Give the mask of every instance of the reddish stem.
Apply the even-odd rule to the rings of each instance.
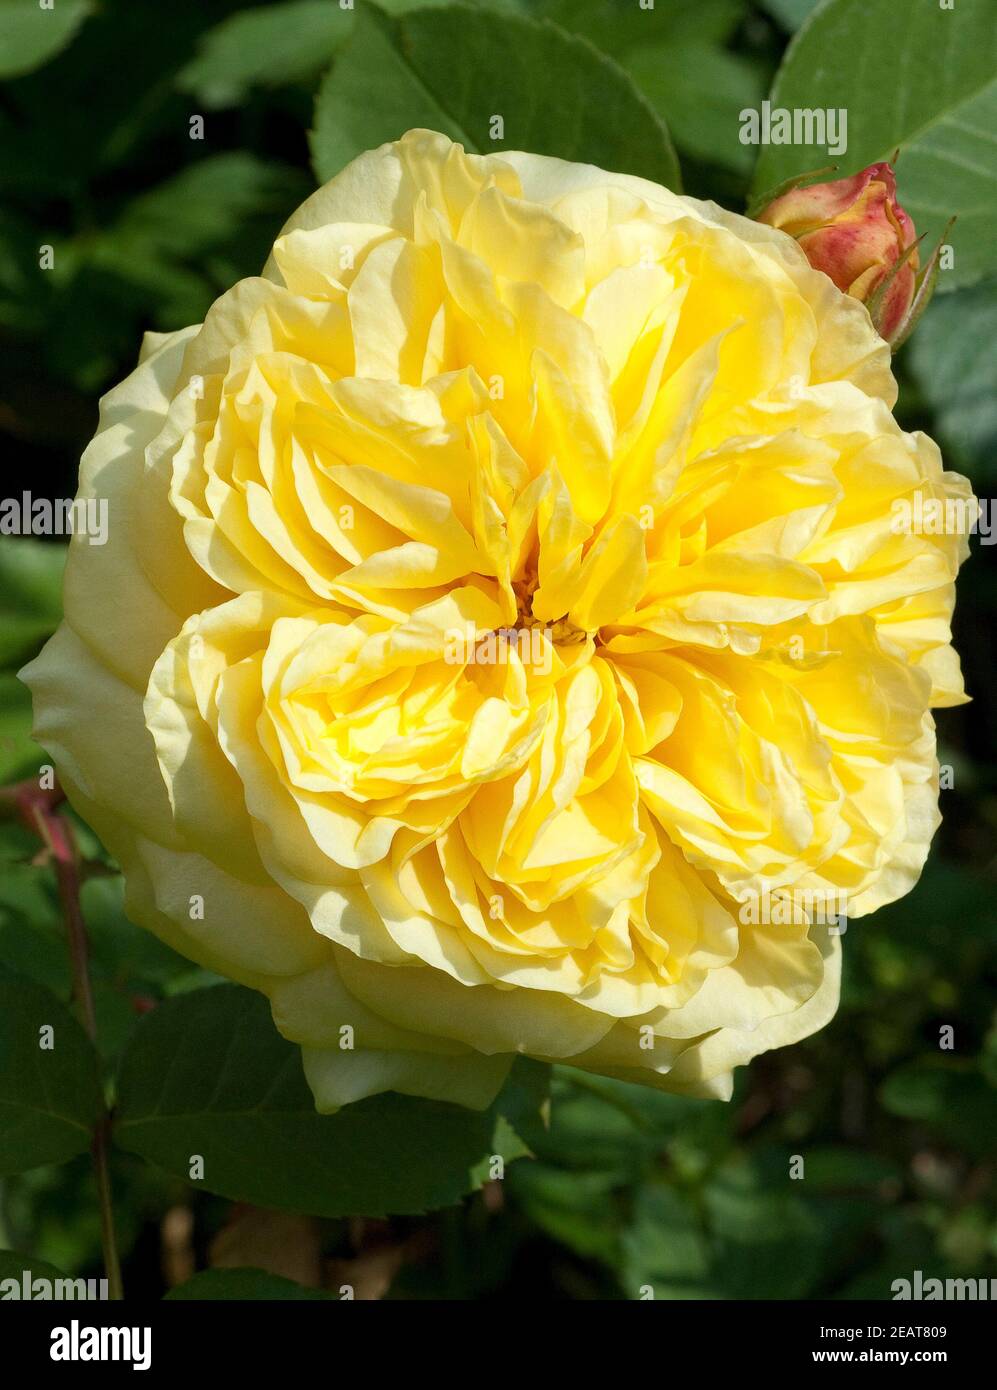
[[[42,789],[31,779],[0,789],[0,812],[12,813],[41,839],[54,868],[66,926],[72,973],[72,997],[79,1007],[84,1027],[92,1044],[96,1045],[97,1031],[94,1001],[90,977],[88,940],[80,900],[81,880],[79,858],[70,822],[58,810],[65,797],[60,788]],[[122,1299],[123,1293],[120,1266],[115,1235],[110,1173],[110,1117],[103,1103],[91,1144],[100,1213],[103,1252],[111,1299]]]

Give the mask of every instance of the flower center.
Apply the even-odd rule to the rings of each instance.
[[[517,627],[522,629],[543,628],[555,644],[572,645],[583,642],[589,633],[571,623],[565,615],[553,622],[544,621],[535,617],[532,611],[532,600],[539,583],[536,571],[531,569],[523,579],[513,582],[512,587],[517,597]]]

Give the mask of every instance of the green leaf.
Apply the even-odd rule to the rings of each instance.
[[[91,976],[97,1023],[97,1045],[101,1056],[108,1059],[117,1055],[133,1030],[137,1015],[163,995],[214,980],[147,932],[141,930],[127,919],[123,910],[123,879],[111,873],[85,878],[81,892],[81,904],[87,928]],[[52,868],[33,865],[28,859],[37,849],[36,839],[22,852],[21,862],[5,863],[0,878],[0,967],[31,979],[65,1001],[70,998],[71,976],[59,903]],[[44,756],[40,749],[35,749],[35,764]],[[0,675],[0,700],[5,678]],[[0,729],[3,725],[3,710],[0,704]]]
[[[726,46],[744,15],[743,0],[672,0],[646,10],[630,0],[529,0],[534,16],[548,18],[563,28],[588,40],[593,46],[617,60],[666,123],[680,154],[749,176],[755,153],[739,142],[739,111],[760,101],[768,81],[762,64],[754,57],[728,51]]]
[[[332,1296],[319,1290],[308,1288],[286,1278],[255,1268],[208,1269],[198,1273],[184,1283],[173,1288],[164,1297],[164,1301],[237,1301],[254,1300],[277,1301],[324,1301]]]
[[[992,1148],[994,1134],[997,1130],[997,1096],[973,1062],[961,1058],[928,1057],[900,1067],[887,1078],[881,1089],[881,1103],[890,1114],[925,1124],[952,1143],[973,1153],[988,1154]]]
[[[154,255],[178,258],[195,255],[225,242],[243,231],[247,219],[268,213],[277,218],[286,216],[289,199],[302,192],[299,172],[285,165],[268,163],[245,151],[231,151],[198,160],[150,191],[130,201],[124,213],[108,233],[122,257],[132,254],[138,249]]]
[[[728,39],[744,15],[743,0],[667,0],[651,9],[642,8],[635,0],[525,0],[526,8],[537,18],[546,18],[568,31],[582,35],[601,51],[618,58],[626,65],[627,56],[648,45],[719,44]]]
[[[101,1104],[93,1050],[78,1022],[54,996],[34,982],[5,973],[0,976],[0,1173],[12,1173],[47,1164],[63,1162],[88,1149]],[[52,1027],[52,1049],[40,1047],[44,1027]]]
[[[352,32],[356,10],[343,8],[334,0],[292,0],[234,13],[201,36],[194,58],[177,74],[178,88],[193,93],[205,107],[222,108],[243,103],[253,88],[276,88],[317,78]],[[397,15],[426,6],[426,0],[380,0],[380,8]],[[520,10],[525,0],[489,0],[489,9]]]
[[[540,1158],[568,1169],[613,1172],[621,1183],[640,1177],[665,1149],[683,1170],[700,1168],[712,1154],[724,1149],[731,1116],[726,1108],[695,1099],[672,1095],[633,1084],[583,1073],[567,1067],[555,1067],[553,1073],[550,1127],[529,1135],[531,1146]]]
[[[787,1162],[776,1175],[769,1166],[742,1152],[735,1155],[717,1171],[704,1193],[705,1210],[712,1236],[717,1283],[726,1298],[790,1299],[810,1296],[821,1270],[826,1234],[820,1210],[799,1192],[805,1183],[789,1179]]]
[[[48,61],[69,44],[92,7],[91,0],[59,0],[44,10],[35,0],[0,0],[0,78],[6,79],[29,73]]]
[[[126,917],[124,909],[124,880],[120,875],[92,877],[83,884],[81,902],[88,931],[92,964],[105,978],[121,987],[165,989],[179,978],[190,973],[192,964],[147,931],[139,929]]]
[[[820,0],[758,0],[762,7],[769,14],[787,31],[792,33],[799,29],[814,10]]]
[[[33,866],[28,860],[38,850],[38,839],[25,833],[27,841],[16,859],[4,863],[0,875],[0,970],[26,977],[45,987],[62,1000],[69,1000],[71,975],[54,873],[50,869]],[[5,830],[16,828],[5,824]]]
[[[4,784],[19,780],[37,772],[40,766],[47,761],[47,755],[30,737],[32,722],[32,709],[30,693],[12,673],[0,672],[0,783]]]
[[[69,999],[71,987],[71,979],[64,940],[50,931],[33,933],[4,912],[0,914],[0,970],[22,976],[40,985],[59,998]]]
[[[644,1171],[649,1155],[662,1147],[660,1138],[648,1130],[636,1105],[640,1101],[629,1094],[637,1088],[600,1078],[577,1080],[565,1069],[555,1069],[549,1131],[531,1137],[534,1149],[540,1158],[565,1169],[583,1172],[594,1171],[610,1174],[618,1184],[633,1180]]]
[[[62,579],[67,546],[25,537],[3,536],[0,540],[0,667],[19,665],[33,655],[59,624],[62,610]]]
[[[32,1256],[8,1250],[0,1250],[0,1284],[6,1280],[14,1280],[21,1286],[25,1272],[33,1279],[44,1279],[50,1284],[65,1280],[69,1277],[54,1266]]]
[[[319,90],[311,141],[313,161],[320,180],[329,179],[356,155],[419,126],[439,130],[475,153],[520,149],[589,163],[646,177],[675,188],[679,186],[678,163],[665,125],[622,71],[588,44],[550,24],[458,5],[421,10],[392,19],[368,4],[358,13],[355,31]],[[504,140],[490,140],[490,122],[496,114],[504,119]]]
[[[35,835],[26,833],[22,848],[10,847],[10,860],[3,863],[0,879],[0,914],[6,911],[16,913],[21,920],[31,926],[57,926],[61,933],[61,915],[53,872],[31,864],[28,860],[38,850],[39,842]],[[4,830],[15,828],[5,822]]]
[[[185,137],[190,104],[175,89],[173,76],[190,58],[196,40],[206,26],[208,6],[189,2],[170,5],[167,14],[158,15],[151,35],[149,7],[120,0],[103,0],[93,4],[91,15],[71,48],[56,57],[51,70],[33,73],[9,88],[0,118],[0,142],[5,156],[0,163],[0,188],[18,191],[14,202],[19,206],[27,193],[40,197],[46,209],[41,226],[64,225],[64,212],[48,203],[80,198],[75,215],[89,226],[95,205],[109,196],[129,196],[135,179],[147,180],[166,152],[175,149],[182,161],[191,151]],[[0,0],[4,4],[30,9],[32,0]],[[55,11],[63,11],[65,0],[55,0]],[[36,220],[43,210],[36,202],[34,212]]]
[[[620,1212],[613,1196],[617,1181],[616,1174],[603,1172],[574,1172],[537,1161],[517,1163],[510,1172],[508,1181],[511,1193],[528,1218],[554,1239],[564,1244],[585,1258],[599,1259],[613,1265],[618,1257]]]
[[[265,999],[243,988],[224,985],[174,997],[141,1020],[121,1065],[115,1133],[118,1144],[169,1171],[188,1179],[192,1154],[204,1157],[203,1187],[227,1198],[326,1216],[419,1212],[454,1203],[478,1184],[490,1154],[509,1160],[526,1152],[509,1128],[502,1097],[485,1113],[394,1094],[371,1097],[332,1115],[318,1115],[302,1073],[299,1050],[276,1033]]]
[[[550,1127],[529,1132],[528,1137],[538,1161],[516,1165],[508,1177],[511,1193],[530,1218],[551,1236],[587,1259],[598,1259],[619,1273],[628,1288],[647,1282],[634,1271],[643,1270],[648,1260],[646,1232],[630,1233],[643,1251],[621,1252],[620,1243],[629,1191],[649,1178],[667,1161],[675,1174],[692,1179],[701,1175],[727,1146],[731,1117],[727,1108],[557,1066],[553,1072]],[[681,1296],[675,1291],[657,1296]]]
[[[979,481],[997,476],[997,356],[991,351],[980,351],[980,344],[992,344],[997,338],[997,280],[933,300],[918,325],[907,352],[907,363],[924,397],[936,414],[936,431],[951,455],[949,462],[967,470]]]
[[[296,0],[288,4],[275,4],[233,14],[203,35],[194,58],[179,74],[178,86],[195,94],[207,107],[221,107],[239,104],[254,86],[276,87],[318,75],[351,30],[355,12],[342,9],[335,0]]]
[[[991,1087],[997,1090],[997,1016],[985,1040],[980,1056],[980,1063],[981,1073]]]
[[[846,108],[848,115],[848,153],[836,159],[842,177],[901,150],[898,178],[900,200],[931,247],[952,214],[959,219],[950,241],[955,250],[955,267],[940,274],[939,291],[949,290],[997,272],[997,238],[992,234],[997,214],[997,163],[993,156],[994,130],[997,126],[997,35],[992,0],[960,0],[951,11],[932,3],[897,6],[897,0],[828,0],[817,9],[789,46],[771,93],[772,106],[793,109]],[[789,177],[828,162],[823,146],[763,145],[752,185],[757,194]]]
[[[765,92],[761,68],[756,62],[744,56],[701,43],[649,45],[635,51],[626,60],[626,68],[650,103],[666,119],[678,148],[696,158],[744,173],[749,173],[754,159],[753,151],[739,141],[739,113],[745,108],[757,106]]]
[[[711,1284],[710,1251],[703,1226],[688,1196],[661,1182],[641,1186],[635,1197],[633,1214],[622,1234],[622,1256],[620,1279],[625,1296],[640,1299],[642,1289],[651,1287],[655,1300],[710,1297]]]
[[[69,282],[61,286],[47,334],[53,367],[83,389],[95,391],[113,373],[115,361],[132,353],[142,327],[168,331],[202,319],[213,300],[237,278],[258,273],[287,214],[308,193],[308,177],[291,166],[266,162],[246,152],[234,151],[196,160],[180,172],[130,201],[119,218],[96,231],[84,233],[61,248],[55,264],[63,266]]]
[[[863,1149],[852,1149],[839,1145],[815,1148],[807,1147],[804,1154],[806,1193],[833,1193],[866,1192],[885,1184],[898,1185],[902,1178],[902,1168],[892,1160]]]

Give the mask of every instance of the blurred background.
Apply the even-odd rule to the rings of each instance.
[[[331,1221],[234,1205],[116,1154],[113,1178],[128,1294],[158,1296],[199,1269],[255,1265],[314,1288],[353,1283],[359,1296],[577,1299],[631,1297],[651,1283],[658,1298],[888,1298],[894,1278],[997,1276],[997,898],[994,857],[997,792],[994,614],[997,590],[991,552],[976,541],[961,578],[955,635],[974,703],[939,715],[944,822],[920,885],[907,899],[849,927],[841,1011],[821,1034],[742,1069],[731,1105],[679,1099],[555,1069],[549,1127],[530,1136],[535,1154],[459,1206],[421,1218]],[[0,47],[0,420],[7,496],[72,497],[80,453],[94,430],[99,395],[133,368],[141,333],[196,323],[219,292],[260,268],[281,222],[315,184],[307,145],[316,91],[355,19],[334,0],[292,0],[278,5],[172,0],[168,7],[125,0],[60,0],[44,46],[18,41],[16,5],[2,5]],[[737,112],[761,101],[811,0],[659,0],[652,43],[633,0],[495,0],[494,8],[552,17],[612,57],[669,125],[688,192],[743,210],[755,156],[737,141]],[[993,492],[997,430],[997,285],[985,281],[938,297],[897,361],[902,425],[929,431],[984,498]],[[14,674],[58,622],[62,542],[4,537],[0,538],[0,782],[34,774],[44,757],[28,738],[29,703]],[[191,983],[192,967],[126,923],[113,864],[83,890],[93,948],[101,1049],[111,1060],[143,1011]],[[72,1274],[100,1273],[99,1218],[86,1157],[3,1180],[0,1190],[0,1249],[26,1250]],[[54,881],[25,832],[0,826],[0,963],[68,997],[69,979]],[[792,1156],[805,1156],[805,1180],[786,1180]],[[204,116],[204,140],[189,138],[193,114]],[[952,1050],[938,1046],[945,1025],[955,1029]],[[51,268],[39,269],[42,247],[52,247]],[[81,828],[88,855],[102,851]]]

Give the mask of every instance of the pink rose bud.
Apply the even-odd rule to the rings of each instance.
[[[874,163],[852,177],[788,189],[768,203],[756,218],[795,237],[813,267],[826,273],[840,290],[865,303],[881,336],[895,348],[907,337],[932,291],[937,271],[938,249],[921,273],[914,223],[897,200],[895,172],[889,162]]]

